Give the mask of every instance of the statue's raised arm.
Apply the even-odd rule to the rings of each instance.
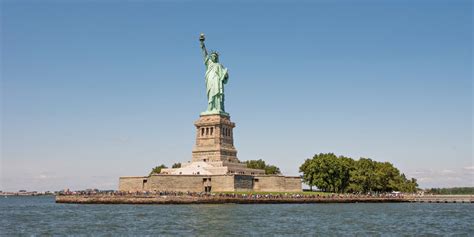
[[[205,39],[205,36],[202,32],[200,35],[199,41],[200,39],[200,43],[204,58],[205,61],[208,56],[208,53],[204,43]]]

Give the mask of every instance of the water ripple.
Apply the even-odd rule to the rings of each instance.
[[[100,235],[113,236],[117,235],[164,236],[267,236],[312,236],[316,235],[345,236],[370,236],[415,235],[444,236],[446,235],[469,236],[474,235],[474,204],[389,203],[329,204],[281,204],[247,205],[226,204],[220,205],[92,205],[56,204],[53,197],[10,197],[0,199],[0,235]]]

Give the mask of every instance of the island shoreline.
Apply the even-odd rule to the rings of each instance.
[[[474,203],[474,199],[472,195],[440,196],[412,197],[342,197],[338,196],[320,197],[267,197],[263,196],[255,197],[232,197],[210,196],[161,196],[157,195],[145,196],[120,196],[98,195],[59,195],[55,197],[55,203],[74,204],[156,204],[162,205],[171,204],[300,204],[323,203],[407,203],[411,202],[424,203]]]

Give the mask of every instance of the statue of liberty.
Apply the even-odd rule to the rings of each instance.
[[[205,39],[204,34],[201,34],[200,37],[201,48],[203,52],[204,60],[206,67],[205,79],[208,102],[207,110],[200,115],[216,114],[220,114],[229,115],[225,112],[224,105],[224,84],[226,84],[228,80],[228,71],[223,65],[219,63],[219,55],[216,51],[211,51],[210,56],[208,53],[204,43]]]

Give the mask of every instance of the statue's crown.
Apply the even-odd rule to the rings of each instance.
[[[213,50],[211,50],[210,55],[214,54],[218,56],[219,56],[219,53],[217,51]]]

